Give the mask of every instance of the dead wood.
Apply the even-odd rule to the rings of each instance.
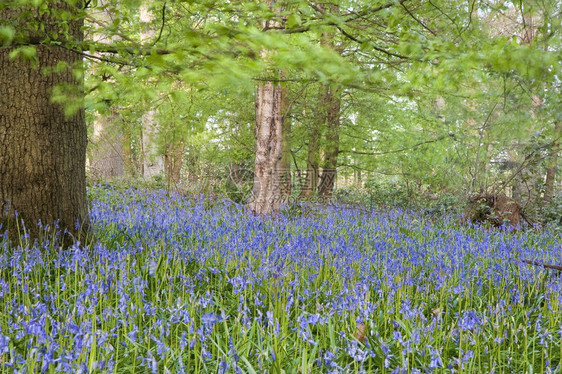
[[[470,198],[467,206],[464,212],[465,219],[475,223],[488,223],[495,227],[499,227],[508,224],[514,227],[520,227],[522,220],[526,220],[522,207],[514,200],[502,194],[480,194]]]
[[[541,266],[545,268],[555,270],[561,272],[562,272],[562,266],[544,263],[542,263],[538,261],[523,259],[522,262],[532,265],[539,266]]]
[[[364,344],[366,340],[366,328],[364,324],[363,323],[359,323],[361,324],[358,324],[356,330],[354,334],[354,337],[360,342]]]

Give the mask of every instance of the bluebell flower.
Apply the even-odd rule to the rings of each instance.
[[[0,335],[0,354],[8,353],[9,351],[9,345],[10,337],[6,336],[4,336],[1,332]]]

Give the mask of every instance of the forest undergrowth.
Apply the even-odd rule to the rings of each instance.
[[[6,238],[0,240],[0,371],[6,373],[62,372],[89,373],[329,373],[560,372],[562,352],[561,280],[556,272],[524,263],[522,259],[560,265],[560,235],[553,231],[498,229],[459,224],[456,216],[430,219],[418,213],[399,209],[369,212],[335,206],[306,208],[306,214],[283,214],[275,218],[258,218],[246,212],[244,206],[160,191],[138,190],[119,191],[95,186],[89,190],[91,219],[97,241],[86,246],[78,242],[68,250],[60,250],[55,237],[9,244]]]

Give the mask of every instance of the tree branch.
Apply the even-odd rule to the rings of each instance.
[[[402,5],[404,3],[410,0],[399,0],[398,3],[392,1],[386,4],[357,13],[349,13],[344,16],[348,18],[343,19],[343,23],[349,22],[368,15],[373,14],[385,9],[389,8],[398,4]],[[277,32],[285,34],[301,33],[309,31],[311,29],[310,25],[289,29],[273,28],[267,27],[262,31],[273,30],[277,30]],[[337,26],[339,25],[339,23],[331,22],[319,22],[318,25]]]
[[[382,48],[376,46],[371,43],[369,43],[373,49],[391,56],[399,58],[405,61],[410,60],[410,58],[405,56],[388,51]],[[336,26],[339,31],[347,38],[360,44],[367,43],[353,36],[348,33],[342,28],[340,26]]]
[[[381,152],[367,152],[347,150],[340,150],[339,153],[350,153],[364,155],[383,155],[388,154],[399,153],[404,151],[411,150],[423,145],[440,141],[448,137],[448,135],[444,135],[434,139],[433,139],[417,143],[410,147],[406,147],[394,150],[387,151]]]
[[[429,31],[432,35],[436,36],[436,33],[428,27],[412,13],[410,11],[402,2],[401,4],[402,6],[410,16],[424,28]]]
[[[370,14],[376,13],[380,11],[391,7],[397,4],[395,1],[393,1],[386,4],[370,9],[357,13],[349,13],[354,15],[354,16],[347,19],[346,21],[350,21],[359,18],[363,17]],[[400,0],[397,2],[401,5],[408,0]]]
[[[157,38],[152,44],[152,46],[156,45],[156,44],[161,38],[166,19],[165,15],[166,13],[166,2],[164,2],[162,9],[162,23],[160,29],[159,34]]]

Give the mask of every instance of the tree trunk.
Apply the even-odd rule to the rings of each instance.
[[[109,179],[124,176],[123,157],[123,137],[121,125],[117,123],[119,119],[118,110],[110,101],[109,107],[106,113],[97,113],[93,123],[94,130],[93,139],[93,144],[90,144],[89,163],[90,170],[95,178],[100,178]],[[107,25],[111,23],[113,16],[107,7],[107,0],[100,0],[97,7],[100,11],[93,11],[90,16],[103,25]],[[109,36],[102,32],[93,35],[93,41],[106,44],[112,43],[116,38]],[[109,80],[110,78],[104,75],[103,64],[99,64],[94,68],[103,70],[95,73],[101,75],[103,80]],[[95,56],[102,57],[102,53],[96,53]]]
[[[545,181],[544,198],[545,202],[551,202],[554,194],[554,188],[555,180],[557,169],[558,155],[560,147],[560,143],[559,138],[562,133],[562,125],[560,121],[556,121],[555,125],[554,140],[551,147]]]
[[[283,114],[281,119],[282,123],[282,157],[279,165],[281,189],[281,200],[285,203],[289,203],[292,189],[291,164],[291,146],[290,142],[291,122],[286,120],[288,114],[289,108],[286,101],[287,91],[287,87],[282,87],[282,101],[281,105],[282,113]]]
[[[123,124],[122,133],[122,141],[123,158],[122,156],[123,163],[124,175],[136,178],[140,172],[140,166],[138,161],[136,158],[131,144],[133,139],[131,129],[129,124]]]
[[[164,158],[165,171],[168,190],[177,189],[180,183],[181,179],[181,168],[183,160],[183,154],[185,149],[185,145],[181,142],[174,142],[166,146],[167,148]]]
[[[165,167],[163,158],[158,150],[157,142],[158,132],[158,127],[154,120],[155,112],[154,110],[150,110],[142,115],[142,133],[143,169],[143,178],[151,178],[157,175],[163,174]],[[153,21],[154,17],[145,4],[140,8],[140,18],[141,22],[147,24]],[[141,39],[143,42],[147,42],[155,36],[155,31],[145,24],[145,29],[141,35]],[[149,102],[149,107],[152,105]]]
[[[87,130],[83,109],[65,116],[65,107],[50,101],[54,87],[65,85],[71,88],[68,100],[82,101],[83,97],[82,82],[74,78],[71,67],[82,68],[82,57],[78,54],[55,45],[40,44],[36,46],[36,58],[34,66],[20,58],[10,59],[11,47],[0,47],[0,223],[3,231],[7,229],[11,238],[17,240],[17,227],[19,220],[15,212],[24,219],[32,237],[40,234],[36,223],[49,224],[58,221],[59,228],[75,235],[89,227],[86,193],[85,171],[87,136]],[[62,29],[68,27],[67,39],[82,40],[82,19],[63,23],[50,16],[43,16],[41,20],[46,34],[66,35]],[[0,11],[0,19],[6,19],[25,29],[26,20],[22,16],[27,9],[19,6],[9,7]],[[66,62],[69,67],[62,72],[46,74],[43,69]],[[65,3],[53,1],[51,8],[63,8],[75,14],[78,10]]]
[[[116,109],[110,108],[111,114],[100,114],[99,112],[94,121],[94,129],[92,150],[89,162],[91,171],[94,177],[108,179],[119,177],[123,176],[124,172],[123,161],[123,146],[122,131],[116,123],[117,118]]]
[[[329,86],[324,85],[319,88],[317,103],[314,113],[314,118],[308,129],[308,142],[307,165],[305,176],[305,181],[301,191],[301,198],[308,198],[317,191],[319,174],[320,152],[320,146],[321,130],[327,122],[327,111],[329,95]]]
[[[253,194],[249,206],[256,215],[275,215],[279,213],[281,200],[280,177],[279,172],[282,155],[282,141],[283,137],[282,130],[282,115],[281,111],[282,101],[282,91],[280,83],[268,82],[258,84],[256,98],[255,158]]]
[[[328,197],[332,195],[335,184],[336,176],[337,160],[339,152],[339,137],[340,117],[341,95],[341,88],[331,86],[327,95],[327,123],[325,157],[320,181],[319,192],[319,196]]]
[[[255,144],[254,181],[252,195],[249,204],[250,210],[257,215],[269,215],[273,216],[279,214],[282,197],[281,192],[281,180],[280,171],[283,147],[283,90],[279,82],[267,81],[258,82],[255,107],[256,113]],[[281,28],[281,21],[270,20],[262,23],[263,28],[270,27]],[[262,50],[259,55],[262,59],[267,60],[272,51]],[[265,0],[266,5],[272,9],[275,4],[274,0]],[[282,76],[281,72],[277,71],[277,76]],[[278,7],[278,13],[283,9]],[[271,73],[276,72],[271,69]]]
[[[155,111],[151,110],[143,114],[142,119],[142,148],[143,170],[143,177],[148,179],[163,173],[165,167],[163,158],[158,150],[158,146],[156,140],[158,132],[154,119]]]

